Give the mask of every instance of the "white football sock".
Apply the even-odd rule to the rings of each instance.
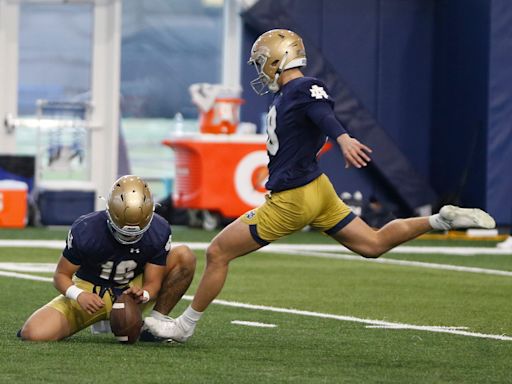
[[[168,320],[168,316],[166,316],[163,314],[155,310],[152,310],[150,316],[158,320]]]
[[[452,226],[438,214],[434,214],[429,217],[429,223],[433,229],[438,230],[449,230]]]
[[[203,312],[199,312],[195,310],[189,305],[180,317],[180,320],[186,324],[187,325],[192,327],[193,326],[197,323],[203,314]]]

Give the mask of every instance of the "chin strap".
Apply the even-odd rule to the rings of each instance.
[[[275,74],[274,79],[268,86],[269,90],[273,92],[277,92],[279,89],[278,80],[280,76],[283,71],[288,54],[288,52],[286,52],[283,56],[281,60],[280,64]]]

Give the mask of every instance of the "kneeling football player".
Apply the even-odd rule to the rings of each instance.
[[[181,298],[188,288],[193,278],[196,262],[195,256],[187,246],[171,247],[171,229],[166,220],[154,213],[154,200],[146,183],[138,176],[128,175],[120,178],[114,183],[108,196],[106,210],[94,212],[78,218],[71,227],[65,248],[56,268],[53,279],[55,287],[61,294],[32,314],[21,329],[20,335],[23,340],[42,341],[61,340],[97,322],[108,319],[115,298],[121,294],[130,294],[140,305],[156,299],[152,316],[163,319]]]

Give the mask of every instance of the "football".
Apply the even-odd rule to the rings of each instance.
[[[121,294],[113,304],[111,313],[110,314],[110,323],[111,329],[117,340],[122,343],[133,344],[138,340],[143,322],[140,308],[129,294]]]

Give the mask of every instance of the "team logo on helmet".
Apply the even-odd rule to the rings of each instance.
[[[127,175],[120,178],[114,183],[108,196],[106,209],[109,227],[116,240],[123,244],[133,244],[140,240],[145,232],[149,229],[154,213],[154,200],[146,182],[137,176]]]

